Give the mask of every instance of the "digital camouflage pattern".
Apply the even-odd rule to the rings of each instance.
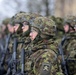
[[[55,46],[57,45],[53,45],[54,43],[52,38],[50,36],[51,39],[46,40],[48,39],[46,38],[41,39],[35,43],[34,44],[32,40],[31,44],[31,48],[33,52],[34,53],[30,56],[30,60],[32,60],[33,68],[32,66],[32,71],[30,71],[30,75],[51,75],[55,74],[58,75],[56,74],[60,75],[64,75],[59,71],[61,70],[58,70],[57,58],[57,54],[56,50],[57,50]],[[45,34],[43,35],[48,35],[46,36],[50,35],[49,36],[52,34],[48,34],[52,31],[52,29],[55,23],[51,20],[49,20],[45,17],[38,17],[33,21],[35,22],[31,24],[34,24],[32,25],[32,29],[37,30],[35,31],[40,31],[40,32]],[[43,29],[41,28],[44,27]],[[49,30],[48,32],[47,30],[48,30]],[[46,30],[47,32],[46,34]],[[40,33],[39,35],[41,35]]]
[[[46,18],[48,17],[37,17],[36,19],[35,17],[34,24],[33,22],[32,26],[38,28],[40,30],[41,34],[41,35],[54,36],[55,34],[55,22],[51,19]]]
[[[31,49],[35,52],[30,56],[32,61],[33,61],[34,65],[32,73],[33,71],[35,74],[36,75],[40,75],[41,71],[41,68],[44,67],[41,65],[45,65],[45,66],[42,70],[45,69],[47,69],[50,73],[49,75],[58,74],[59,75],[63,75],[61,70],[58,70],[58,66],[57,63],[58,65],[57,60],[57,49],[58,43],[56,43],[58,42],[54,43],[54,39],[53,41],[52,39],[47,41],[45,40],[39,41],[38,43],[34,44],[32,44],[33,46]],[[50,69],[48,69],[49,67],[47,66],[49,63],[50,66]],[[47,67],[48,68],[46,68],[46,67]],[[51,71],[49,71],[49,70],[50,70]],[[47,72],[47,71],[46,70],[46,72]]]
[[[69,31],[69,33],[66,33],[65,37],[67,38],[64,42],[63,47],[65,58],[67,61],[67,66],[69,71],[69,75],[76,75],[76,65],[75,67],[76,63],[76,34],[75,30],[72,32]],[[71,25],[73,29],[74,28],[76,24],[76,23],[75,19],[76,21],[75,17],[71,17],[73,18],[67,19],[66,23],[69,23],[70,27]]]
[[[33,17],[37,17],[37,14],[36,14],[35,15],[31,13],[29,16],[29,13],[28,14],[24,12],[19,12],[18,14],[16,14],[16,16],[15,16],[15,22],[18,22],[18,23],[23,23],[23,22],[30,22],[28,23],[29,25],[28,26],[30,26],[30,24],[29,24],[31,22],[30,19],[32,20],[33,19]],[[25,57],[26,61],[25,61],[25,69],[26,71],[29,70],[30,67],[28,67],[29,65],[27,63],[29,63],[30,62],[28,56],[26,56],[26,58]],[[26,43],[30,41],[29,36],[23,36],[21,39],[23,41]],[[31,51],[31,48],[29,47],[29,44],[23,44],[22,48],[24,48],[25,49],[25,52],[28,49],[28,51]],[[29,47],[29,50],[28,47]],[[20,58],[20,55],[19,58]],[[31,63],[30,66],[31,66]],[[30,30],[29,30],[30,31]],[[26,33],[26,32],[25,33]],[[23,34],[23,33],[22,33]],[[19,49],[20,49],[20,48]],[[27,53],[28,54],[28,53]],[[27,64],[27,65],[26,65]]]
[[[17,23],[23,23],[25,21],[29,21],[30,17],[30,15],[24,12],[21,12],[17,13],[14,17],[14,21]]]
[[[63,47],[65,58],[67,61],[67,63],[68,67],[67,67],[69,70],[70,74],[68,75],[76,75],[76,33],[75,32],[67,34],[66,35],[67,41],[66,39],[63,45]]]
[[[66,22],[67,23],[71,25],[73,28],[75,26],[76,22],[76,17],[74,16],[68,16],[64,21],[64,26]]]
[[[56,19],[56,17],[54,16],[48,16],[48,18],[53,20],[54,22]]]
[[[25,56],[26,54],[25,63],[25,71],[29,72],[28,73],[28,75],[64,75],[61,68],[61,62],[60,64],[61,60],[59,59],[61,59],[58,55],[58,46],[61,41],[61,39],[64,34],[64,30],[62,24],[66,23],[69,23],[71,27],[72,26],[75,30],[76,26],[76,18],[75,16],[71,16],[65,19],[64,23],[63,22],[63,18],[57,17],[52,16],[47,18],[48,17],[43,17],[42,15],[34,13],[30,13],[22,12],[22,11],[16,14],[9,20],[10,21],[9,24],[12,24],[10,25],[15,26],[15,24],[19,24],[20,25],[19,30],[21,30],[18,34],[18,32],[12,34],[10,40],[9,47],[8,45],[10,52],[10,54],[14,53],[13,52],[13,41],[15,37],[17,38],[18,42],[24,42],[22,43],[18,43],[17,52],[17,59],[20,60],[21,58],[21,49],[24,48],[26,53]],[[74,33],[69,33],[65,35],[67,36],[66,37],[70,38],[69,39],[65,41],[64,45],[63,46],[64,51],[65,55],[66,58],[65,59],[67,58],[68,61],[70,59],[76,62],[76,39],[75,41],[76,34]],[[36,40],[32,41],[30,41],[30,39],[29,35],[27,36],[23,36],[23,31],[22,33],[21,27],[23,26],[23,22],[27,22],[30,27],[30,31],[34,30],[38,32],[38,34],[36,38]],[[72,69],[74,73],[75,74],[70,74],[72,75],[76,75],[76,70],[75,72],[76,68],[76,63],[72,62],[73,63],[68,63],[69,67],[69,69]],[[21,69],[21,67],[20,63],[17,63],[17,69]],[[7,25],[8,20],[7,22],[5,22],[7,21],[3,21],[3,24]],[[10,57],[12,56],[7,54],[6,59],[8,59],[8,55]],[[6,65],[6,71],[8,66],[9,65]],[[0,33],[2,33],[2,31],[0,28]],[[72,73],[71,70],[70,72]],[[73,66],[70,66],[71,65]]]
[[[56,17],[56,24],[58,29],[63,31],[63,24],[62,26],[64,19],[59,17]]]
[[[16,17],[15,21],[18,22],[18,21],[22,23],[23,22],[26,20],[27,21],[31,22],[31,20],[37,17],[41,16],[41,15],[34,13],[28,13],[24,12],[20,12],[16,14],[15,15],[14,19]]]
[[[55,22],[56,28],[55,27],[56,34],[55,38],[62,38],[63,34],[64,36],[64,32],[63,23],[64,19],[60,17],[49,16],[48,18],[53,20]]]
[[[17,48],[18,49],[18,59],[21,59],[21,54],[20,53],[21,53],[21,49],[24,48],[26,53],[25,55],[26,55],[26,58],[25,58],[25,71],[29,71],[31,66],[31,61],[30,62],[28,57],[30,56],[29,54],[30,54],[31,49],[29,43],[30,43],[29,32],[28,35],[26,35],[24,36],[24,33],[27,33],[28,30],[30,32],[30,28],[32,28],[30,27],[30,19],[32,18],[30,16],[29,13],[21,12],[20,13],[16,14],[16,16],[15,16],[15,21],[16,23],[22,23],[23,24],[23,22],[29,22],[27,24],[29,26],[29,29],[26,31],[26,32],[22,32],[22,35],[20,37],[19,41],[23,42],[23,43],[21,43],[18,45],[18,48]],[[20,64],[18,64],[18,68],[20,68],[21,69],[21,65]],[[28,49],[29,48],[29,49]],[[26,51],[27,51],[27,52]],[[29,52],[29,53],[28,52]],[[28,64],[27,63],[28,63]],[[29,63],[30,63],[30,64]]]
[[[41,17],[43,16],[37,13],[30,13],[31,18],[33,19],[34,18]]]

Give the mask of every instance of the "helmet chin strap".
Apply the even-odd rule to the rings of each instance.
[[[70,26],[72,29],[73,30],[75,31],[74,27]],[[70,28],[69,29],[70,31]]]
[[[25,35],[25,37],[29,36],[30,32],[30,29],[29,29],[23,33],[22,34],[23,38]]]
[[[19,27],[16,32],[17,34],[21,34],[22,32],[22,25],[19,25]],[[20,24],[20,23],[19,22],[19,24]]]
[[[27,25],[29,26],[29,29],[26,31],[22,33],[23,38],[25,35],[25,37],[29,36],[29,35],[31,31],[31,26]]]
[[[34,40],[33,41],[34,44],[41,40],[41,38],[39,34],[38,34]]]

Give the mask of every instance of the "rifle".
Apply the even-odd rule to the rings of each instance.
[[[8,63],[8,67],[7,74],[5,75],[10,75],[11,72],[13,74],[11,75],[15,75],[15,74],[17,70],[17,66],[16,63],[17,65],[16,56],[16,52],[18,43],[17,42],[17,38],[14,38],[13,51],[12,57],[10,61]]]
[[[25,51],[26,50],[22,49],[21,54],[21,71],[22,75],[24,75],[25,63]]]
[[[17,66],[16,64],[17,60],[16,62],[16,57],[17,45],[18,45],[17,42],[17,38],[14,38],[14,42],[13,51],[13,71],[12,75],[14,75],[16,72],[17,70]]]
[[[61,42],[59,46],[59,54],[61,55],[62,59],[62,63],[61,64],[63,68],[64,72],[65,75],[68,75],[66,64],[66,62],[64,58],[64,54],[62,46],[63,45],[65,40],[66,40],[66,37],[63,37]]]
[[[23,48],[21,51],[21,71],[16,74],[19,75],[26,75],[24,70],[25,68],[25,50]]]
[[[30,43],[30,41],[25,43],[24,41],[17,41],[16,37],[14,40],[13,52],[12,59],[9,61],[8,65],[9,67],[6,75],[10,75],[11,71],[11,69],[13,74],[12,75],[16,74],[17,75],[25,75],[24,72],[24,68],[25,64],[24,66],[25,61],[24,63],[25,59],[25,52],[23,48],[21,51],[21,71],[18,72],[17,69],[17,62],[18,62],[16,58],[16,53],[17,45],[21,43],[26,44]],[[14,66],[11,66],[12,65]]]
[[[11,33],[10,35],[9,33],[6,39],[5,48],[3,48],[2,56],[0,60],[0,71],[3,71],[4,69],[4,65],[7,52],[9,43]]]

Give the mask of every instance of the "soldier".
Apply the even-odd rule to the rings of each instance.
[[[15,24],[20,24],[21,25],[21,29],[22,31],[20,37],[21,38],[17,40],[24,43],[22,43],[18,44],[18,49],[17,47],[18,53],[18,57],[16,58],[21,59],[20,52],[21,54],[21,48],[24,48],[25,49],[25,53],[28,47],[28,43],[29,45],[30,41],[29,37],[28,37],[31,29],[30,24],[30,19],[31,19],[30,15],[23,12],[20,12],[14,16],[14,20]],[[19,63],[18,68],[22,69],[21,68],[20,65]],[[27,70],[27,67],[25,67],[25,70]],[[19,34],[20,34],[20,33],[19,32]],[[18,36],[18,38],[19,38],[19,37]],[[31,49],[30,48],[30,50],[31,50]],[[28,53],[27,52],[27,54],[28,54]]]
[[[9,69],[11,67],[7,65],[13,65],[10,63],[13,57],[12,58],[13,49],[13,45],[14,41],[13,43],[14,39],[14,38],[18,38],[18,40],[20,40],[20,36],[22,31],[21,26],[22,25],[14,21],[14,17],[12,17],[10,21],[7,26],[8,26],[9,34],[7,35],[11,34],[8,48],[9,48],[9,54],[7,53],[5,61],[6,61],[6,69]],[[10,61],[9,62],[9,60],[10,60]],[[12,62],[13,64],[13,61]],[[12,71],[12,70],[11,69],[11,71]],[[7,70],[7,72],[8,72],[8,71]],[[10,73],[9,72],[9,74],[10,74]]]
[[[71,26],[68,21],[65,25],[64,23],[64,27],[65,33],[69,33],[70,31],[70,33],[75,31],[75,27]]]
[[[2,56],[4,51],[5,43],[5,33],[2,28],[2,26],[0,26],[0,71],[0,75],[2,75],[6,73],[6,69],[5,71],[4,67],[1,66],[2,61],[1,60],[3,57]]]
[[[56,35],[57,38],[62,38],[63,34],[64,36],[64,32],[63,23],[64,19],[60,17],[49,16],[48,18],[51,19],[55,22],[56,28],[56,33],[57,37]]]
[[[17,38],[18,42],[22,42],[22,38],[24,35],[22,32],[22,30],[23,22],[27,20],[26,19],[24,15],[25,13],[22,15],[21,14],[23,13],[20,14],[21,16],[17,15],[19,16],[16,15],[10,19],[10,21],[7,26],[9,31],[10,34],[11,32],[11,37],[9,46],[10,52],[11,54],[13,50],[12,51],[13,47],[13,39],[16,38]],[[18,44],[17,51],[17,58],[19,58],[21,47],[22,49],[22,43],[20,44]],[[8,55],[6,60],[9,59]],[[9,64],[10,61],[6,62]],[[19,65],[21,64],[16,64]],[[25,23],[24,24],[25,26]],[[10,55],[10,57],[11,57],[11,56]]]
[[[30,25],[34,19],[35,17],[39,16],[39,15],[31,13],[30,14],[25,12],[20,12],[16,14],[15,17],[15,22],[21,23],[22,25],[22,32],[23,30],[21,41],[22,41],[27,44],[23,44],[22,48],[26,49],[25,50],[25,54],[26,52],[25,56],[26,54],[29,55],[25,58],[28,59],[24,62],[26,63],[25,66],[25,71],[26,71],[30,70],[30,66],[29,68],[27,63],[29,63],[30,62],[28,58],[30,54],[31,50],[31,49],[28,44],[30,43],[30,38],[28,37],[31,30],[31,26]],[[29,46],[29,50],[27,52],[27,50]],[[19,47],[19,49],[20,49],[20,48]],[[19,57],[20,59],[20,56]]]
[[[4,30],[6,35],[9,33],[8,28],[8,23],[10,22],[10,18],[6,18],[2,21],[3,27],[3,32]]]
[[[48,18],[54,20],[52,21],[56,21],[56,17],[54,16],[48,16]]]
[[[64,52],[63,50],[65,57],[67,67],[68,75],[76,75],[76,31],[75,30],[76,26],[75,28],[76,22],[76,17],[74,17],[67,19],[64,23],[64,27],[63,25],[65,32],[66,35],[64,36],[65,38],[63,45],[63,48]],[[64,70],[63,69],[63,71],[64,71]]]
[[[57,74],[62,75],[64,75],[59,71],[57,63],[57,50],[55,46],[53,46],[55,33],[55,29],[53,28],[55,28],[55,24],[54,21],[45,17],[39,17],[35,18],[34,22],[32,23],[31,34],[30,32],[31,45],[31,49],[33,53],[31,54],[30,58],[32,61],[33,67],[32,65],[32,69],[31,67],[32,71],[30,71],[30,75],[54,75],[52,74],[59,75]]]
[[[2,26],[0,26],[0,52],[1,53],[1,50],[3,50],[3,47],[5,42],[3,41],[5,41],[4,38],[4,34],[2,30]],[[0,54],[0,55],[1,55],[1,54]]]

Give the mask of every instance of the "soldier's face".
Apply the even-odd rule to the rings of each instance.
[[[14,30],[16,33],[20,25],[19,24],[15,24],[14,29]]]
[[[8,27],[8,31],[12,33],[14,33],[14,26],[10,25],[9,23],[7,26]]]
[[[69,25],[67,24],[65,25],[64,26],[64,31],[67,32],[69,31]]]
[[[28,22],[24,22],[22,28],[23,33],[27,31],[29,28],[28,24],[26,23]]]
[[[35,31],[31,31],[30,35],[30,39],[33,41],[36,37],[38,34],[39,33]]]

